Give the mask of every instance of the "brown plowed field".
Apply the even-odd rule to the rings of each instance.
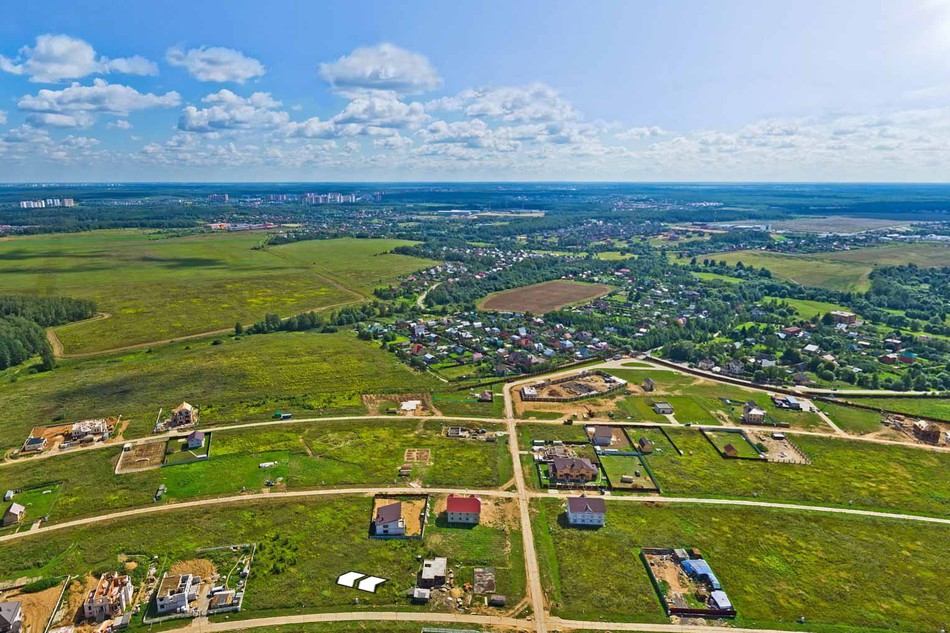
[[[509,312],[529,312],[540,314],[571,304],[583,301],[587,301],[607,294],[612,289],[607,285],[578,283],[565,281],[552,281],[501,292],[484,300],[481,305],[481,309]]]

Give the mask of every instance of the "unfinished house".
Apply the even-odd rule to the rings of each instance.
[[[97,438],[108,439],[109,433],[109,427],[106,419],[94,419],[90,420],[85,420],[74,423],[71,428],[70,436],[73,441],[82,441],[89,437],[93,440]]]
[[[189,603],[197,600],[202,578],[191,574],[186,574],[170,576],[166,574],[161,581],[156,598],[157,611],[159,615],[164,615],[188,612]]]
[[[170,423],[170,427],[180,427],[196,425],[198,422],[198,409],[186,402],[182,402],[179,406],[172,410],[172,415]]]
[[[447,565],[447,559],[444,557],[436,557],[436,558],[424,560],[422,569],[419,576],[418,585],[420,588],[429,589],[442,586],[446,583]]]
[[[100,578],[95,589],[89,592],[83,604],[83,613],[86,621],[102,622],[120,615],[131,605],[133,594],[133,585],[129,575],[121,575],[117,572],[106,572]]]

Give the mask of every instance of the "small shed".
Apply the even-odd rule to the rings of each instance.
[[[656,414],[661,415],[671,415],[674,411],[672,405],[666,402],[657,402],[653,404],[653,409]]]

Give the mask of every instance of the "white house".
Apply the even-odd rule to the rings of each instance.
[[[374,520],[375,536],[393,536],[398,537],[405,536],[406,526],[404,519],[402,517],[402,511],[401,502],[395,502],[378,508]]]
[[[166,574],[163,578],[158,591],[156,599],[157,611],[161,615],[184,612],[188,610],[189,603],[197,600],[199,590],[201,583],[200,577],[190,574],[170,576]]]
[[[451,525],[478,525],[480,520],[481,503],[479,497],[465,497],[453,495],[449,495],[447,499],[447,522]]]
[[[591,498],[584,496],[569,498],[567,502],[567,509],[568,523],[573,526],[601,526],[605,525],[606,504],[603,498]]]

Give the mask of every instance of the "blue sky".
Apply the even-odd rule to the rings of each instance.
[[[946,181],[950,161],[950,4],[947,0],[802,2],[725,1],[617,2],[140,2],[107,3],[76,0],[11,4],[0,26],[0,181],[96,180],[735,180]]]

